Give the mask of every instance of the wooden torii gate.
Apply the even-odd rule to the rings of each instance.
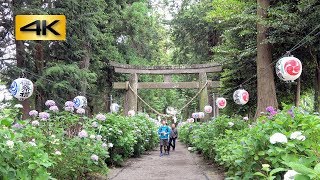
[[[168,66],[154,66],[148,67],[140,66],[125,64],[121,64],[114,62],[110,62],[109,64],[114,67],[115,73],[121,73],[130,74],[129,81],[123,82],[113,82],[113,89],[123,89],[127,90],[126,94],[124,111],[127,116],[128,111],[131,110],[137,111],[137,106],[138,100],[137,96],[138,92],[138,89],[195,89],[199,89],[203,88],[199,95],[199,100],[200,110],[203,110],[205,106],[209,104],[208,99],[208,88],[219,88],[219,81],[212,81],[207,79],[207,73],[221,72],[222,68],[220,64],[215,63],[201,64],[188,65]],[[199,74],[199,81],[187,82],[172,82],[170,76],[174,74]],[[138,82],[138,78],[139,74],[164,75],[164,82]]]

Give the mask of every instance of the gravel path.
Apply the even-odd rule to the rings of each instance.
[[[223,171],[216,166],[210,165],[204,161],[202,157],[199,155],[189,152],[186,147],[179,142],[177,143],[176,151],[171,151],[169,156],[167,155],[159,158],[159,150],[149,152],[149,155],[144,155],[140,158],[135,158],[128,161],[124,167],[111,169],[108,176],[108,179],[113,180],[223,180]]]

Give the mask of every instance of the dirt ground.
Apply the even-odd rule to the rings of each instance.
[[[111,169],[108,175],[108,179],[113,180],[224,180],[223,172],[220,168],[211,164],[207,162],[199,155],[194,153],[190,153],[184,145],[177,141],[176,151],[171,151],[169,156],[167,155],[159,157],[159,150],[150,151],[148,155],[144,155],[140,158],[135,158],[129,159],[124,167],[120,168],[115,168]]]

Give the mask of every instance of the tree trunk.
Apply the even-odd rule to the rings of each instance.
[[[86,70],[90,69],[89,68],[90,62],[90,43],[88,42],[85,43],[83,47],[85,51],[85,53],[83,57],[82,56],[82,61],[80,63],[80,68]],[[87,86],[87,81],[85,78],[81,83],[81,91],[82,95],[86,97],[87,98],[88,106],[86,109],[89,116],[90,115],[91,115],[93,111],[93,106],[91,105],[90,107],[90,102],[92,102],[92,99],[88,99],[91,98],[86,96]]]
[[[44,67],[44,57],[43,46],[41,42],[42,41],[37,41],[36,45],[35,46],[35,50],[34,54],[36,69],[36,74],[41,75],[42,75]],[[45,98],[43,89],[41,88],[35,87],[35,92],[37,92],[35,96],[36,97],[35,102],[36,109],[40,112],[41,111],[44,109]]]
[[[260,22],[257,22],[257,108],[255,116],[255,119],[259,117],[261,112],[265,112],[267,106],[272,106],[277,108],[278,104],[276,96],[274,77],[273,66],[269,65],[272,63],[272,55],[271,48],[270,44],[265,42],[267,38],[267,30],[269,29]],[[258,21],[262,21],[266,19],[267,15],[267,11],[270,5],[269,0],[257,0],[257,6],[258,4],[257,11]]]
[[[300,106],[300,102],[301,90],[301,78],[298,78],[297,81],[296,91],[295,100],[295,106],[298,107]]]
[[[16,51],[17,67],[20,68],[25,68],[26,63],[25,58],[26,58],[25,53],[24,47],[25,48],[23,41],[17,41],[17,40],[15,41],[16,47]],[[30,107],[30,101],[31,100],[27,99],[23,101],[21,101],[21,103],[23,106],[22,115],[22,119],[27,119],[29,115],[28,114],[31,108]]]
[[[105,110],[107,112],[111,112],[110,109],[111,103],[109,97],[110,99],[110,93],[106,93],[104,96]]]
[[[315,60],[316,62],[315,79],[315,84],[314,88],[315,92],[314,101],[314,110],[315,112],[319,112],[320,114],[320,55],[318,52]]]

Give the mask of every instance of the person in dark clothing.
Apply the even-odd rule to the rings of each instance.
[[[168,151],[170,151],[170,147],[172,146],[172,149],[174,152],[175,148],[175,144],[176,140],[178,137],[178,132],[176,127],[175,124],[172,124],[171,126],[171,130],[170,135]]]

